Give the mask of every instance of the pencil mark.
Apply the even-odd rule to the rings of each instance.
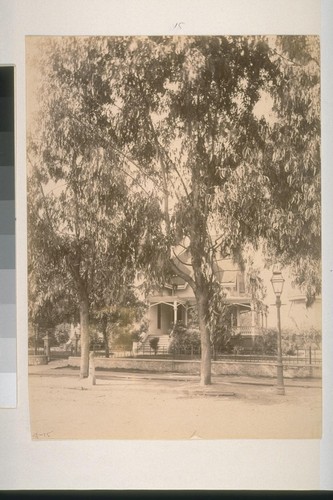
[[[179,22],[175,23],[175,24],[173,28],[174,30],[178,29],[176,30],[181,30],[183,29],[183,25],[185,25],[185,22]]]
[[[42,432],[42,433],[35,432],[32,436],[33,439],[45,439],[50,438],[50,434],[54,431],[50,431],[46,432]]]

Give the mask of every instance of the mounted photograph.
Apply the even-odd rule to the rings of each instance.
[[[321,184],[320,37],[312,35],[188,36],[26,36],[28,287],[28,336],[29,392],[31,435],[34,440],[91,439],[175,440],[202,439],[320,439],[322,423],[321,231]]]

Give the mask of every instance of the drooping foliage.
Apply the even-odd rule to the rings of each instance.
[[[36,322],[36,296],[43,302],[50,300],[56,308],[57,300],[65,296],[73,301],[80,312],[82,357],[81,376],[88,376],[89,335],[89,310],[98,310],[111,304],[121,304],[128,285],[134,281],[140,246],[145,245],[147,249],[150,245],[144,238],[147,218],[152,228],[159,210],[155,202],[135,191],[136,186],[130,175],[126,175],[111,150],[104,148],[106,137],[94,126],[94,111],[92,105],[94,90],[86,80],[87,75],[94,76],[97,60],[86,52],[89,47],[81,46],[73,40],[48,47],[41,61],[45,64],[42,76],[42,97],[40,105],[40,120],[32,130],[28,150],[28,157],[30,169],[28,214],[29,230],[30,309]]]
[[[41,84],[43,89],[41,131],[39,138],[33,137],[31,149],[32,163],[36,165],[33,179],[38,207],[34,224],[44,236],[44,248],[55,254],[54,266],[62,259],[64,272],[74,277],[79,303],[87,295],[87,302],[102,307],[105,300],[132,280],[136,269],[144,271],[147,286],[172,274],[182,277],[193,289],[197,303],[202,352],[202,383],[210,383],[210,355],[211,313],[222,294],[215,270],[219,259],[230,257],[242,263],[242,250],[246,244],[258,245],[264,241],[270,257],[292,265],[298,272],[298,282],[314,291],[319,289],[317,268],[320,257],[319,81],[317,38],[313,37],[131,37],[54,39],[43,47]],[[186,248],[192,257],[189,263],[182,263],[179,247]],[[268,105],[262,113],[259,109],[266,97]],[[305,274],[315,280],[304,279]]]
[[[287,36],[277,38],[273,55],[279,66],[280,76],[273,94],[275,116],[268,139],[265,152],[267,156],[267,175],[269,179],[271,198],[270,218],[271,227],[266,236],[270,251],[284,264],[291,266],[294,272],[295,282],[306,291],[309,304],[321,290],[321,271],[320,267],[321,257],[321,178],[320,145],[320,54],[318,37]]]

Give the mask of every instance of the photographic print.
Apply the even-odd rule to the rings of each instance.
[[[321,197],[320,166],[320,41],[318,35],[184,36],[55,37],[49,36],[26,36],[29,370],[30,419],[32,439],[304,439],[321,437]]]

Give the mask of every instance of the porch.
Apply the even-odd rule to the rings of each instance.
[[[195,310],[196,306],[194,298],[186,298],[173,295],[175,296],[154,296],[149,298],[149,310],[148,314],[149,326],[149,335],[159,336],[170,335],[175,324],[182,322],[186,327],[191,317],[191,311]],[[267,327],[267,306],[261,303],[252,302],[247,298],[232,298],[228,297],[226,301],[230,308],[230,326],[234,336],[239,334],[245,337],[254,337],[262,333]]]
[[[195,307],[194,299],[188,300],[175,296],[155,296],[149,300],[149,310],[148,314],[149,326],[149,335],[159,336],[170,335],[172,331],[173,326],[179,322],[182,322],[186,327],[189,319],[189,311]]]

